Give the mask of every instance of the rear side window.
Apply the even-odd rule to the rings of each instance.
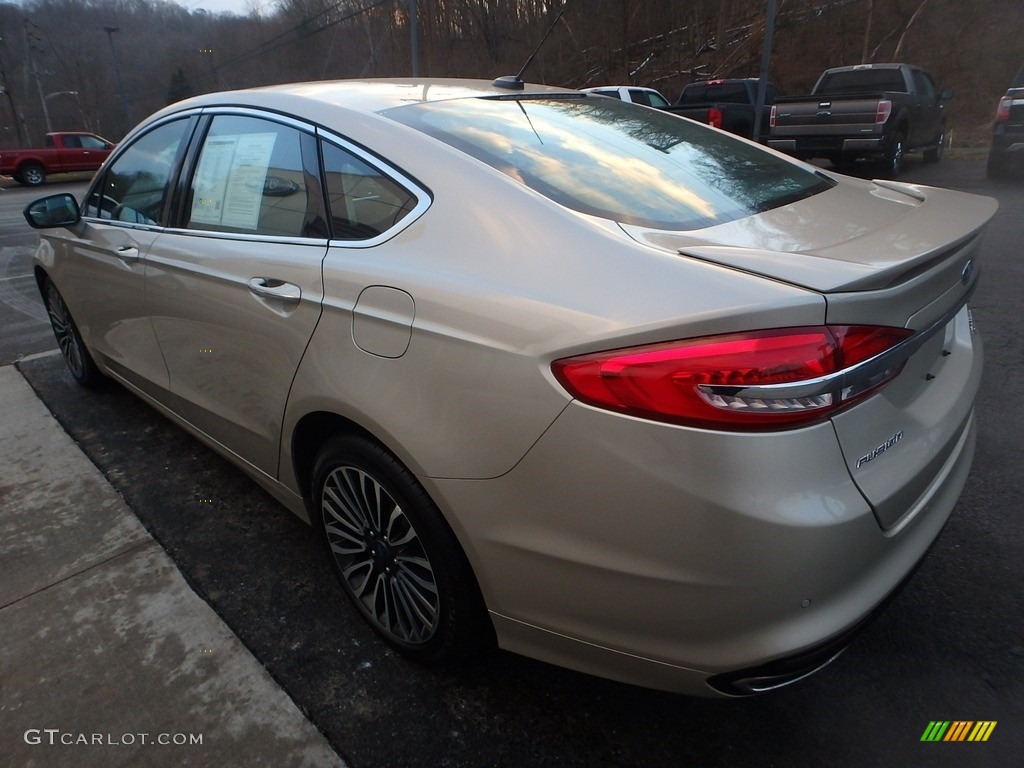
[[[550,199],[573,210],[627,224],[667,230],[691,230],[722,223],[792,202],[829,189],[833,184],[807,167],[692,121],[657,110],[641,110],[615,100],[583,96],[564,97],[468,98],[416,104],[388,109],[383,114],[434,137],[491,166]]]
[[[86,206],[85,216],[136,224],[153,225],[163,224],[164,207],[173,173],[193,124],[191,119],[185,118],[160,125],[135,140],[126,150],[119,154],[89,195]]]
[[[393,227],[410,213],[418,201],[408,190],[354,154],[326,141],[323,145],[323,162],[331,225],[332,238],[342,240],[359,240],[370,239],[382,234]]]
[[[214,117],[204,140],[193,172],[186,226],[191,229],[266,236],[327,238],[327,228],[317,166],[315,137],[294,127],[255,117],[235,115],[219,115]]]

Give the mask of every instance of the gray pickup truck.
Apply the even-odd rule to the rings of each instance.
[[[1009,175],[1016,170],[1024,167],[1024,67],[1021,68],[1016,77],[999,102],[993,128],[992,142],[987,163],[987,175],[991,178],[1001,178]]]
[[[945,137],[946,101],[952,97],[952,90],[938,90],[929,74],[918,67],[905,64],[870,64],[827,69],[819,78],[810,95],[778,99],[770,112],[768,145],[803,159],[825,158],[838,165],[862,158],[882,160],[886,175],[897,176],[902,171],[906,152],[923,149],[925,161],[936,162],[941,159]]]

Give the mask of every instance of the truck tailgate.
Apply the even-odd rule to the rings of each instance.
[[[880,124],[875,122],[882,94],[850,97],[824,97],[794,101],[778,100],[775,106],[776,119],[772,131],[772,137],[789,138],[814,135],[837,136],[869,136],[878,132]]]

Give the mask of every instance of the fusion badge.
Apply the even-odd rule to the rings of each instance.
[[[886,441],[868,453],[858,459],[856,466],[858,468],[872,461],[889,449],[896,445],[904,436],[903,430],[899,430],[891,437]]]

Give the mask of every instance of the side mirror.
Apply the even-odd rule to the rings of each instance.
[[[940,96],[940,100],[949,100],[953,98],[953,93],[954,93],[952,88],[948,88],[941,91]]]
[[[41,198],[28,205],[24,210],[24,215],[28,223],[32,228],[41,229],[72,226],[80,221],[81,217],[80,209],[76,200],[71,194],[64,193]]]

